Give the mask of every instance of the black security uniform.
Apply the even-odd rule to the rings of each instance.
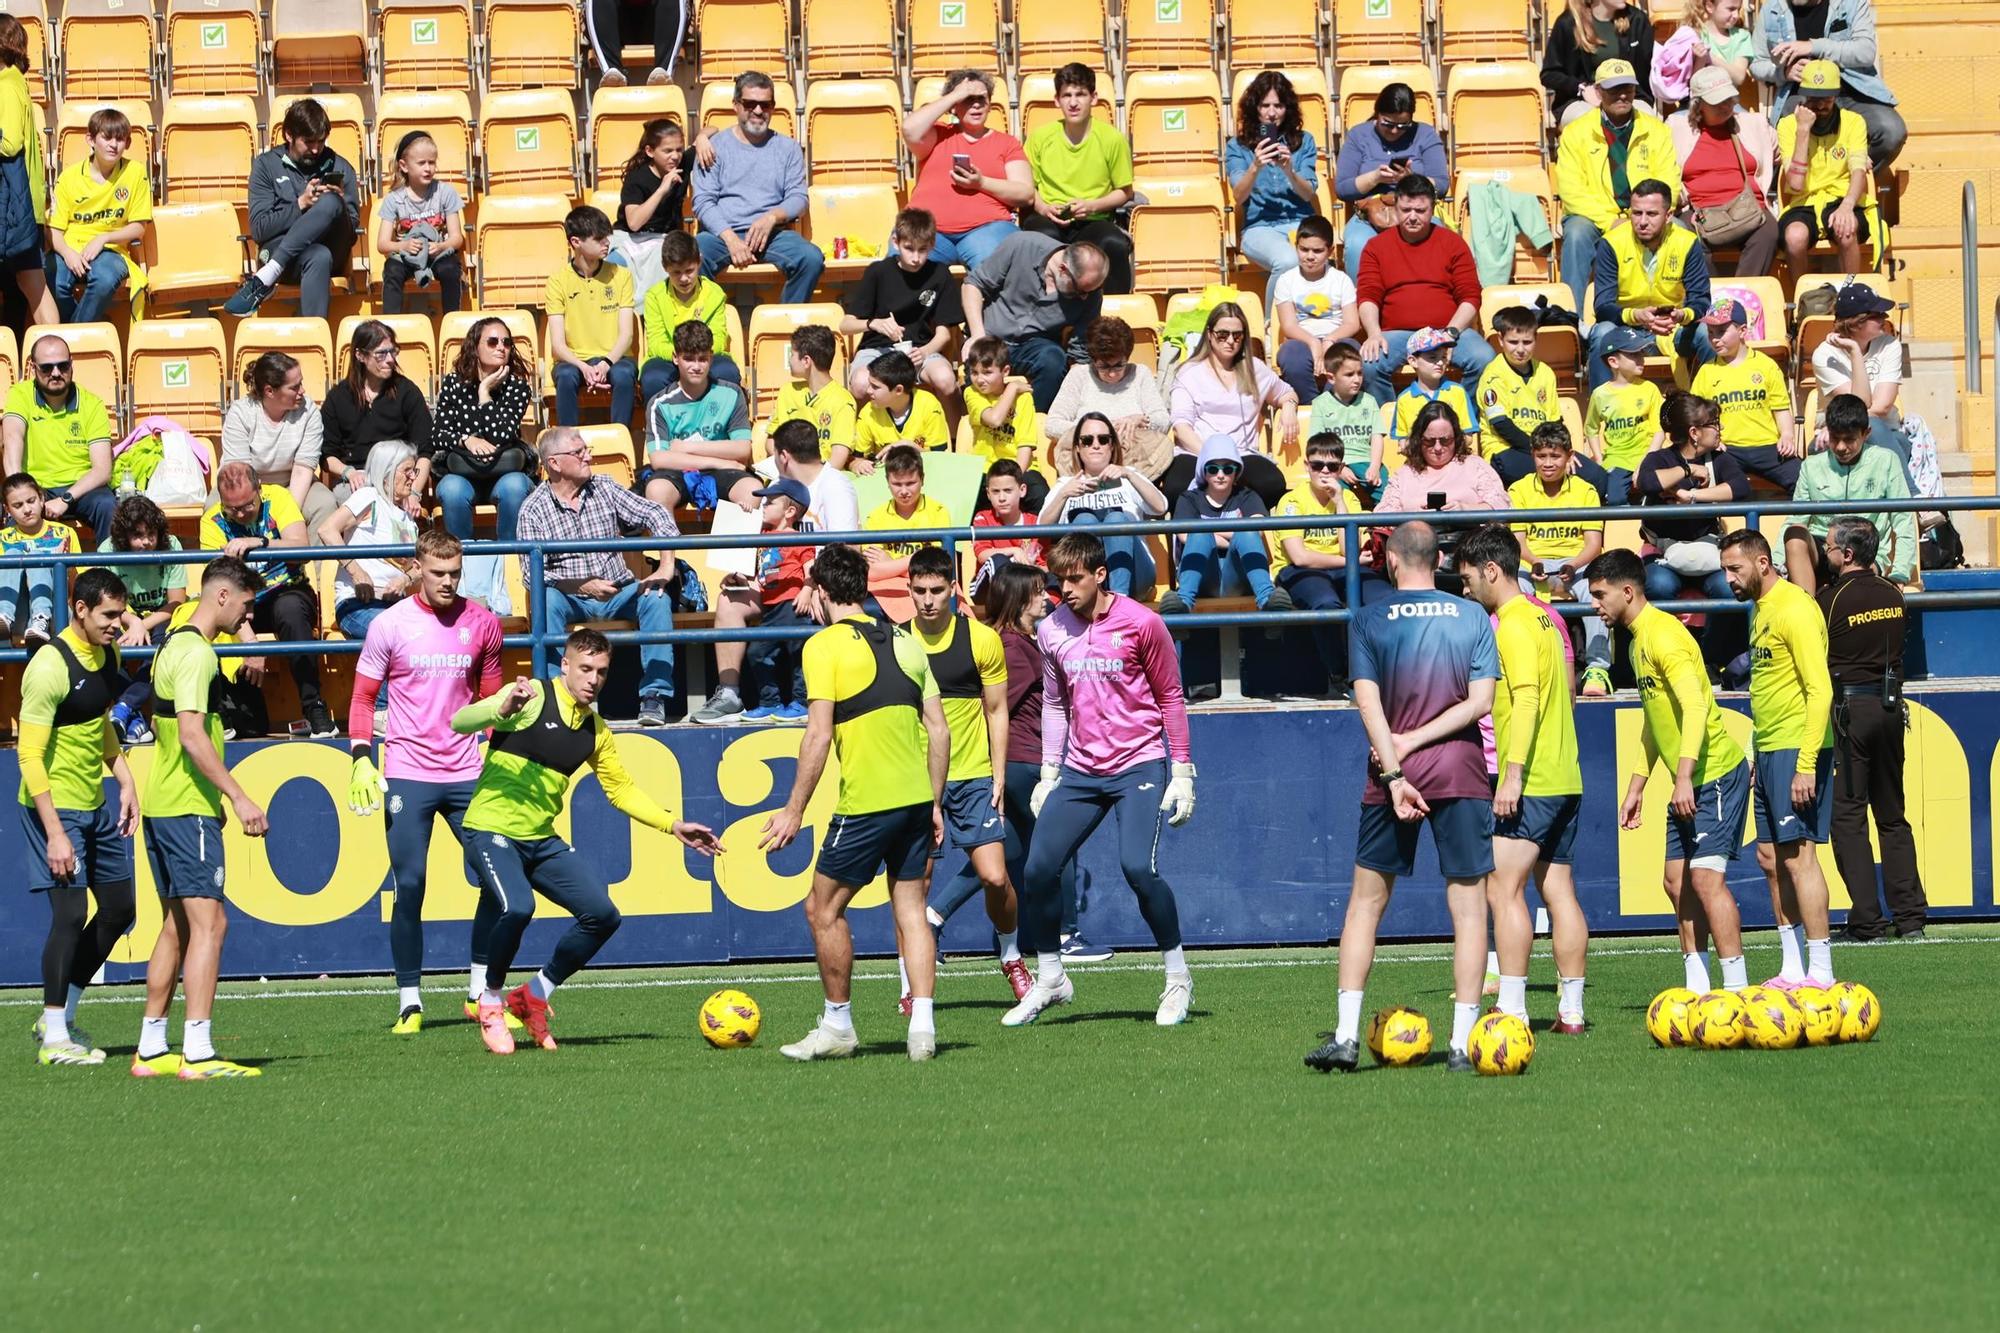
[[[1834,686],[1833,721],[1837,739],[1831,843],[1836,864],[1853,900],[1846,926],[1852,936],[1879,937],[1888,933],[1876,888],[1876,866],[1869,839],[1869,815],[1872,808],[1880,843],[1882,888],[1899,935],[1923,928],[1927,905],[1918,870],[1912,832],[1905,815],[1903,782],[1908,711],[1902,695],[1902,666],[1906,621],[1903,593],[1872,568],[1847,570],[1817,594],[1829,631],[1829,667]]]

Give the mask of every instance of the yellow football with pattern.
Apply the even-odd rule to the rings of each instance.
[[[1880,1026],[1881,1008],[1879,1000],[1869,988],[1857,982],[1838,982],[1828,991],[1840,1013],[1839,1040],[1843,1042],[1865,1042],[1871,1040]]]
[[[1744,994],[1745,1014],[1744,1032],[1747,1045],[1762,1050],[1789,1049],[1802,1043],[1805,1035],[1805,1016],[1789,993],[1771,987],[1749,987]]]
[[[1745,1037],[1745,1007],[1738,995],[1725,991],[1711,991],[1699,998],[1694,1009],[1693,1034],[1698,1045],[1707,1050],[1731,1049],[1742,1045]]]
[[[1806,1044],[1813,1046],[1830,1045],[1840,1040],[1841,1015],[1838,1004],[1826,989],[1817,987],[1801,987],[1791,992],[1791,997],[1800,1010],[1804,1020]]]
[[[1468,1041],[1467,1051],[1477,1072],[1486,1076],[1508,1076],[1522,1074],[1528,1067],[1534,1055],[1535,1040],[1527,1023],[1517,1017],[1494,1010],[1487,1013],[1475,1022]]]
[[[1700,996],[1686,987],[1672,987],[1659,993],[1649,1005],[1646,1014],[1646,1028],[1657,1045],[1667,1048],[1690,1047],[1696,1044],[1692,1033],[1693,1009]]]
[[[1396,1068],[1421,1063],[1434,1047],[1431,1025],[1425,1015],[1408,1007],[1396,1006],[1377,1012],[1370,1021],[1365,1044],[1379,1063]]]
[[[755,1041],[761,1026],[761,1012],[753,998],[740,990],[724,989],[711,994],[701,1005],[698,1016],[698,1030],[709,1043],[717,1048],[728,1049],[747,1046]]]

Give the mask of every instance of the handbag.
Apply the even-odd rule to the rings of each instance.
[[[1736,244],[1756,231],[1767,219],[1768,213],[1756,187],[1749,176],[1739,135],[1732,133],[1730,141],[1734,158],[1742,175],[1742,185],[1737,194],[1721,206],[1692,209],[1691,220],[1695,231],[1703,243],[1712,248]]]

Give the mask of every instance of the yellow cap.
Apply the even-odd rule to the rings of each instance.
[[[1799,85],[1801,92],[1815,94],[1836,94],[1840,89],[1842,83],[1839,68],[1832,60],[1817,59],[1806,62],[1801,71]]]
[[[1621,59],[1609,59],[1598,63],[1595,80],[1597,86],[1601,88],[1624,86],[1636,86],[1638,81],[1633,65],[1628,61]]]

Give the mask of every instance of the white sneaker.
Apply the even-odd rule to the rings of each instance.
[[[845,1058],[853,1055],[858,1048],[858,1035],[851,1029],[844,1033],[832,1031],[822,1023],[817,1025],[799,1042],[781,1047],[780,1051],[786,1058],[801,1062],[827,1058]]]
[[[913,1062],[921,1062],[931,1060],[936,1054],[936,1034],[932,1032],[921,1032],[913,1030],[908,1033],[906,1046],[909,1059]]]
[[[1167,977],[1156,1014],[1156,1025],[1164,1027],[1179,1025],[1187,1019],[1191,1005],[1193,992],[1193,982],[1190,974],[1171,975]]]
[[[1001,1020],[1003,1026],[1016,1027],[1032,1024],[1046,1010],[1070,1003],[1074,997],[1074,984],[1066,973],[1052,989],[1038,978],[1033,986],[1017,1005],[1005,1013]]]

